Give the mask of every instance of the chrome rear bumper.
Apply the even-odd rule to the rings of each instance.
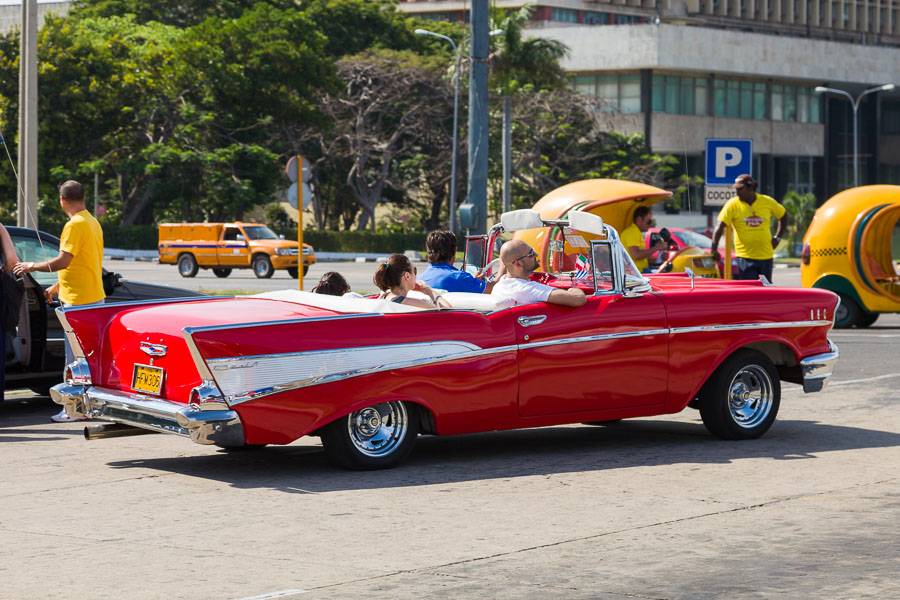
[[[834,365],[840,356],[838,347],[829,339],[830,352],[813,356],[803,359],[800,363],[802,371],[804,392],[808,393],[822,391],[827,385],[832,374]]]
[[[104,389],[92,386],[62,383],[52,387],[50,393],[54,402],[65,407],[67,414],[72,417],[86,417],[120,423],[153,431],[170,433],[187,437],[198,444],[213,444],[226,447],[245,445],[242,425],[238,414],[232,410],[201,410],[194,405],[187,405],[133,393]]]

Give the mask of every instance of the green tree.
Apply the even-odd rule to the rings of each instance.
[[[789,242],[789,252],[794,255],[794,245],[801,242],[815,214],[816,208],[816,198],[812,193],[800,194],[790,189],[783,198],[781,203],[786,209],[788,216],[787,235],[786,237]]]

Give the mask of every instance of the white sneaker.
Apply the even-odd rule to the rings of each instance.
[[[54,422],[61,423],[83,421],[88,420],[88,417],[74,418],[69,416],[64,408],[57,414],[52,416],[51,419]]]

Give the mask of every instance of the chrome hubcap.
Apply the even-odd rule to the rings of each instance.
[[[351,441],[356,449],[364,455],[375,457],[386,456],[395,450],[405,439],[409,426],[407,413],[403,402],[389,402],[362,409],[351,414],[348,419],[348,429]]]
[[[774,388],[773,383],[767,371],[759,365],[747,365],[735,375],[730,385],[729,404],[730,413],[735,423],[744,428],[753,428],[762,423],[770,413],[774,402]]]

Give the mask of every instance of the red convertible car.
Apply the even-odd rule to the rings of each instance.
[[[488,235],[467,239],[466,266],[488,267],[497,236],[506,231],[543,228],[564,232],[564,241],[554,242],[552,264],[577,266],[576,270],[533,273],[533,278],[556,287],[580,287],[590,298],[578,309],[543,303],[518,305],[510,298],[453,292],[444,296],[454,308],[429,310],[371,298],[334,297],[290,290],[243,297],[142,302],[58,311],[78,358],[66,368],[66,381],[54,387],[51,396],[73,416],[88,416],[106,423],[88,425],[87,438],[159,432],[185,436],[198,443],[227,447],[287,444],[303,436],[320,436],[327,454],[340,465],[358,470],[391,467],[409,455],[420,433],[443,435],[575,423],[593,423],[698,409],[709,432],[724,439],[754,439],[770,429],[780,406],[782,380],[801,384],[807,393],[824,389],[839,353],[828,338],[839,299],[826,290],[770,287],[761,282],[727,281],[694,278],[691,273],[642,277],[621,245],[615,230],[590,213],[572,211],[566,219],[542,220],[538,213],[526,210],[506,213]]]

